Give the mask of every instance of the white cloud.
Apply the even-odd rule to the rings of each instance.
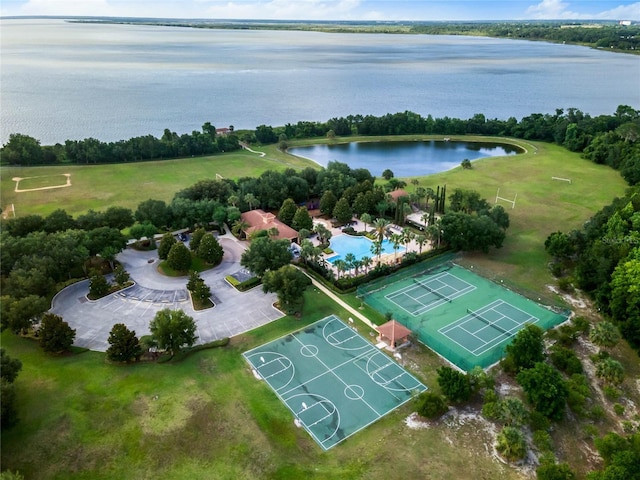
[[[540,3],[527,8],[526,13],[530,18],[539,19],[553,19],[574,18],[578,18],[580,15],[574,12],[567,10],[568,4],[559,0],[544,0]]]
[[[12,13],[14,15],[39,15],[100,16],[113,15],[114,11],[107,0],[30,0],[18,7],[18,12]]]
[[[632,20],[640,20],[640,2],[638,2],[628,5],[622,5],[610,10],[603,12],[599,13],[595,18],[602,19],[617,19],[621,20],[625,19]]]
[[[306,19],[313,20],[358,18],[357,10],[360,5],[360,0],[299,0],[295,1],[283,0],[258,1],[245,2],[228,2],[221,4],[217,2],[207,8],[206,13],[207,17],[213,18],[240,19],[244,18],[251,19]],[[203,4],[210,3],[202,0]]]
[[[570,10],[571,4],[560,0],[543,0],[538,4],[530,6],[526,11],[528,18],[539,19],[634,19],[640,19],[640,2],[627,5],[621,5],[613,9],[600,12],[580,13]]]

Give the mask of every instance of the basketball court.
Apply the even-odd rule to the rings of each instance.
[[[387,355],[381,351],[336,316],[329,316],[302,329],[244,353],[244,357],[251,365],[255,374],[265,381],[293,414],[296,424],[304,428],[323,450],[328,450],[387,414],[426,389],[424,385]]]

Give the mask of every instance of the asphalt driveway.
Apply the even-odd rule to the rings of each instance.
[[[60,315],[76,332],[75,345],[97,351],[107,351],[109,333],[115,323],[123,323],[130,329],[135,330],[138,337],[149,334],[149,324],[159,310],[166,308],[180,309],[193,318],[197,326],[198,344],[236,335],[263,325],[284,315],[272,306],[276,299],[275,294],[264,294],[260,287],[241,293],[227,283],[224,277],[241,269],[239,261],[245,246],[228,233],[218,238],[225,252],[222,263],[215,268],[201,273],[201,277],[210,288],[215,307],[201,311],[194,311],[186,288],[187,278],[166,277],[157,272],[158,259],[157,251],[141,252],[128,248],[116,257],[129,273],[135,285],[96,301],[87,300],[89,281],[85,280],[64,289],[53,299],[51,312]]]

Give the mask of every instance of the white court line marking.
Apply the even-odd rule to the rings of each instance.
[[[479,316],[487,312],[493,311],[500,315],[500,318],[483,327],[472,332],[468,330],[463,326],[476,318],[472,315],[468,314],[452,324],[441,328],[439,332],[466,351],[475,356],[480,356],[504,341],[513,337],[521,328],[526,323],[533,319],[535,324],[539,319],[531,315],[527,321],[522,323],[515,321],[512,317],[505,315],[495,308],[503,305],[507,305],[527,315],[527,313],[516,307],[508,302],[499,299],[475,311]],[[454,330],[462,330],[475,337],[484,344],[471,351],[448,334]],[[503,319],[504,317],[517,324],[513,328],[509,329],[506,334],[492,325]],[[488,328],[492,328],[500,332],[500,335],[494,337],[488,342],[479,337],[475,334]]]

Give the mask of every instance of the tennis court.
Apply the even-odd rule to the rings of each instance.
[[[424,385],[387,355],[382,352],[336,316],[329,316],[302,329],[242,354],[257,375],[266,382],[293,414],[296,424],[303,427],[323,449],[327,450],[379,419],[426,389]]]
[[[527,324],[535,324],[546,330],[567,320],[567,313],[544,307],[522,296],[450,262],[445,262],[419,270],[412,270],[411,275],[399,274],[390,276],[358,289],[358,295],[368,304],[383,314],[391,313],[393,318],[411,330],[420,341],[463,370],[468,371],[477,366],[485,368],[500,360],[504,355],[504,350],[519,330]]]

